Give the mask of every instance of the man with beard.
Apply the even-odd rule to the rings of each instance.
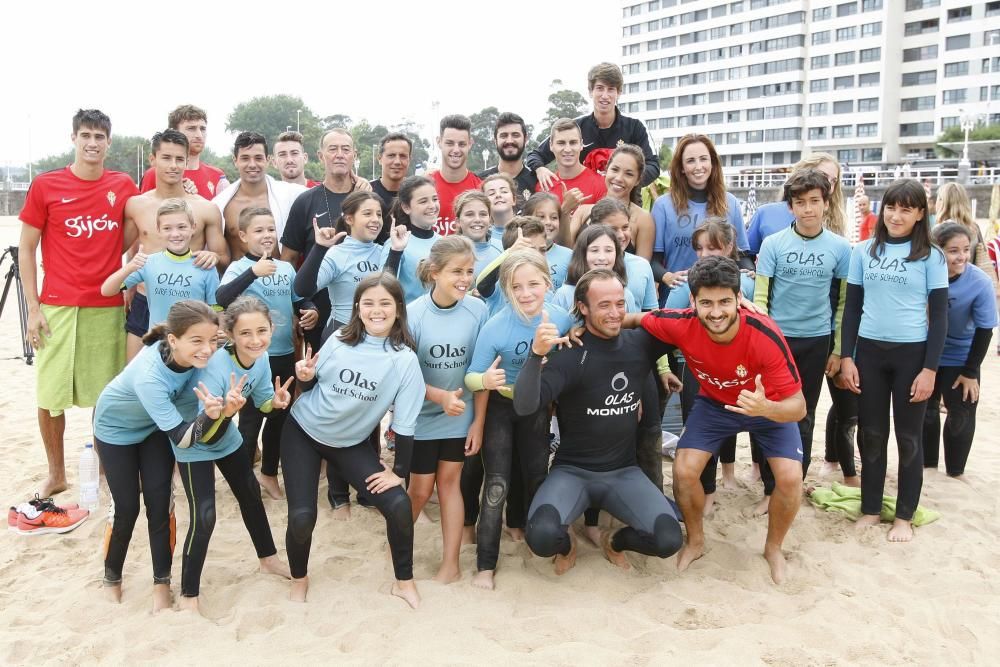
[[[516,210],[523,208],[524,201],[536,190],[537,178],[533,172],[525,166],[522,160],[527,138],[527,129],[523,118],[515,113],[503,112],[498,116],[494,132],[494,138],[500,164],[484,170],[476,175],[481,179],[497,173],[504,173],[511,177],[518,187],[515,192]]]
[[[641,326],[660,341],[678,346],[701,387],[678,444],[673,471],[673,489],[685,522],[687,541],[678,558],[678,571],[683,571],[704,554],[703,510],[706,497],[699,478],[707,462],[718,453],[722,439],[745,431],[754,436],[774,473],[776,484],[771,500],[764,552],[774,583],[782,583],[787,565],[780,547],[801,503],[802,451],[797,422],[807,414],[799,373],[788,346],[776,324],[766,316],[739,309],[740,269],[731,258],[714,256],[700,259],[687,273],[693,308],[681,310],[661,310],[625,316],[623,327]]]
[[[283,182],[299,184],[307,188],[315,187],[320,182],[307,178],[304,170],[309,157],[305,149],[303,135],[296,131],[287,131],[280,134],[275,142],[272,160],[272,165],[279,171]]]
[[[397,195],[402,181],[408,174],[412,151],[412,140],[401,132],[392,132],[381,139],[379,145],[379,161],[381,168],[381,177],[370,181],[372,190],[382,198],[382,213],[383,227],[375,242],[382,245],[388,238],[392,223],[390,212],[393,201]]]
[[[222,213],[225,221],[225,235],[229,248],[231,258],[242,258],[249,250],[239,236],[239,215],[243,209],[253,207],[268,208],[272,212],[278,233],[282,231],[294,201],[306,188],[298,184],[278,181],[265,173],[268,163],[268,148],[266,138],[258,132],[245,131],[240,133],[234,142],[233,161],[241,177],[216,196],[212,201]]]

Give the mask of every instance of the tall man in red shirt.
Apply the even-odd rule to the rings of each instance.
[[[688,272],[693,308],[682,310],[662,310],[626,316],[627,327],[641,322],[642,327],[661,341],[678,346],[701,387],[679,442],[673,470],[674,493],[685,520],[688,541],[678,557],[678,569],[683,571],[704,552],[703,510],[706,498],[699,478],[710,458],[718,453],[722,439],[744,431],[752,433],[775,474],[776,486],[771,500],[764,552],[774,582],[781,584],[787,567],[780,547],[801,503],[802,452],[797,423],[806,415],[806,404],[801,388],[801,381],[791,353],[777,325],[766,316],[739,309],[740,269],[732,259],[721,257],[710,257],[699,260]]]
[[[447,115],[441,121],[437,143],[442,155],[442,161],[440,170],[432,174],[440,204],[440,213],[435,229],[440,235],[449,235],[457,232],[457,223],[453,208],[453,201],[458,195],[467,190],[478,189],[483,181],[467,168],[468,156],[473,144],[471,136],[471,120],[464,115]]]
[[[128,175],[103,169],[111,138],[111,120],[99,110],[79,110],[73,118],[74,164],[38,176],[32,184],[20,216],[19,267],[28,309],[28,336],[37,353],[37,386],[38,422],[48,461],[48,477],[39,492],[44,498],[67,489],[64,455],[65,410],[71,406],[93,407],[105,385],[123,368],[125,356],[123,295],[101,296],[100,287],[106,277],[121,267],[123,251],[136,237],[134,225],[125,233],[123,221],[125,204],[138,190]],[[45,272],[41,292],[38,292],[36,254],[40,245]]]
[[[186,193],[200,195],[209,201],[230,184],[222,170],[210,165],[201,163],[200,156],[206,145],[207,137],[207,115],[205,111],[193,105],[181,105],[168,114],[168,128],[180,131],[187,136],[189,144],[189,155],[182,182]],[[143,193],[156,188],[156,176],[154,168],[150,167],[143,176],[140,189]]]
[[[552,179],[551,192],[559,198],[563,211],[570,214],[582,203],[593,204],[607,194],[605,179],[594,171],[580,163],[580,156],[582,149],[582,135],[579,127],[573,119],[561,118],[553,124],[549,140],[550,147],[555,156],[557,172]],[[535,191],[546,191],[540,179]]]

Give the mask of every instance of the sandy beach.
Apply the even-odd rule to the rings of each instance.
[[[762,491],[758,484],[719,492],[717,510],[706,522],[708,554],[679,576],[675,561],[631,555],[632,571],[618,571],[593,547],[582,543],[576,568],[557,578],[549,561],[532,556],[525,544],[504,539],[494,593],[473,588],[474,546],[462,548],[463,581],[445,587],[430,581],[439,561],[440,535],[438,523],[416,525],[415,574],[424,605],[416,612],[388,593],[393,574],[385,552],[384,524],[377,512],[356,507],[350,522],[335,522],[323,498],[311,550],[309,603],[288,602],[288,582],[257,573],[257,561],[234,500],[221,477],[217,481],[218,519],[202,581],[202,618],[177,611],[151,615],[151,570],[144,516],[137,523],[125,569],[123,604],[114,606],[102,597],[100,548],[109,497],[103,489],[101,510],[71,534],[26,537],[6,530],[0,539],[0,664],[289,664],[456,664],[661,665],[689,658],[706,665],[994,664],[1000,647],[1000,547],[997,497],[989,489],[1000,488],[1000,359],[991,351],[983,369],[983,396],[976,439],[964,483],[930,470],[925,476],[922,505],[942,512],[941,520],[917,530],[914,542],[902,546],[885,541],[886,527],[857,534],[848,520],[804,503],[785,544],[790,567],[786,584],[773,586],[761,553],[767,520],[749,516]],[[46,475],[45,459],[36,423],[35,370],[21,361],[16,305],[10,300],[0,318],[0,374],[7,379],[0,400],[0,486],[7,506],[29,499]],[[58,500],[76,501],[78,451],[90,438],[90,410],[74,409],[67,414],[66,457],[71,489]],[[280,557],[284,558],[285,502],[264,499]],[[0,247],[17,244],[19,222],[0,217]],[[818,428],[810,480],[828,484],[841,478],[816,479],[822,461],[822,428]],[[744,481],[751,467],[747,440],[740,439],[736,475]],[[187,529],[187,502],[177,489],[178,543]],[[891,454],[887,492],[895,494],[895,455]],[[180,546],[174,558],[174,593],[179,596]],[[817,417],[821,424],[830,402],[824,391]]]

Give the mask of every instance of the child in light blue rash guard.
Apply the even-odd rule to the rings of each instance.
[[[459,559],[464,512],[461,480],[465,456],[477,455],[482,444],[487,394],[483,391],[476,395],[474,410],[472,393],[465,387],[464,380],[479,332],[487,318],[485,303],[467,295],[474,283],[472,243],[464,237],[456,235],[438,240],[421,269],[422,282],[433,285],[430,292],[407,305],[407,317],[426,387],[426,398],[417,421],[414,438],[410,481],[407,490],[416,517],[424,507],[436,485],[441,509],[442,562],[435,579],[443,583],[454,581],[460,576]]]
[[[150,255],[143,253],[141,247],[125,266],[108,277],[102,285],[101,291],[106,297],[131,288],[140,283],[144,283],[149,311],[149,327],[166,320],[170,307],[176,302],[187,299],[201,301],[211,305],[215,305],[215,291],[219,284],[219,275],[215,268],[203,269],[197,266],[190,250],[190,243],[195,231],[193,212],[188,203],[180,199],[168,199],[157,210],[157,229],[165,244],[164,250]]]
[[[407,303],[426,293],[428,288],[421,283],[417,275],[420,261],[428,256],[435,241],[442,237],[433,230],[441,207],[433,181],[422,176],[411,176],[403,181],[393,207],[393,214],[396,224],[389,242],[385,244],[379,261],[384,270],[396,276],[400,283]],[[400,230],[405,226],[409,231]]]
[[[569,264],[566,283],[556,293],[552,302],[571,312],[575,305],[575,287],[584,274],[593,269],[604,269],[613,271],[624,284],[627,280],[624,256],[625,256],[614,229],[604,224],[590,224],[582,229],[577,237]],[[626,289],[625,294],[626,312],[640,312],[632,292]]]
[[[349,194],[342,204],[342,213],[332,228],[320,228],[314,225],[315,245],[297,275],[296,292],[310,295],[327,288],[331,303],[331,316],[325,326],[347,322],[350,315],[354,292],[358,283],[369,274],[380,271],[382,264],[383,247],[375,242],[382,229],[382,202],[378,196],[370,192],[360,191]],[[348,236],[338,243],[344,231]]]
[[[631,294],[639,308],[643,311],[654,310],[658,305],[655,278],[649,261],[641,257],[625,252],[622,257],[624,262],[627,281],[627,289]]]
[[[569,248],[553,243],[548,248],[545,254],[553,284],[553,290],[556,291],[565,283],[570,261],[572,257],[572,252]]]
[[[124,560],[140,509],[140,484],[145,503],[154,579],[154,596],[158,606],[169,605],[169,589],[172,554],[171,534],[174,524],[171,508],[171,478],[175,463],[170,442],[182,443],[201,438],[214,421],[204,414],[197,414],[198,399],[193,390],[199,369],[205,367],[216,348],[216,338],[219,327],[217,314],[203,302],[184,300],[172,306],[164,323],[156,325],[144,338],[147,344],[130,363],[102,392],[95,409],[94,422],[95,445],[102,463],[115,508],[114,522],[108,528],[104,584],[120,593]]]

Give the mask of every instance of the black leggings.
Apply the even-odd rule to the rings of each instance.
[[[946,471],[949,476],[958,476],[963,474],[971,449],[975,432],[978,403],[963,400],[961,386],[952,390],[952,386],[961,374],[962,367],[947,366],[938,368],[934,391],[928,401],[923,426],[923,466],[933,468],[938,468],[941,437],[940,403],[943,398],[947,411],[943,431],[944,454]]]
[[[475,526],[478,520],[480,509],[480,500],[485,476],[483,463],[482,452],[465,457],[460,480],[460,486],[463,498],[465,517],[464,526]],[[520,467],[520,461],[516,447],[512,453],[511,475],[505,512],[506,524],[509,528],[524,529],[526,524],[526,515],[525,488]]]
[[[284,409],[275,409],[266,414],[257,409],[249,400],[239,413],[239,431],[243,440],[243,447],[249,456],[252,467],[262,424],[267,420],[263,428],[261,473],[270,476],[276,476],[278,472],[281,433],[290,405]],[[283,382],[294,377],[294,369],[295,361],[294,354],[269,357],[272,384],[277,377]],[[288,390],[293,396],[295,391],[294,379]]]
[[[199,593],[200,579],[216,520],[215,487],[215,467],[221,471],[239,505],[243,521],[254,545],[258,558],[273,557],[277,552],[261,497],[259,484],[253,473],[252,462],[248,460],[241,448],[224,457],[213,461],[179,462],[178,466],[189,507],[190,522],[184,545],[182,564],[181,594],[185,597],[197,597]]]
[[[166,433],[157,430],[141,442],[125,446],[108,444],[94,438],[114,504],[114,519],[105,559],[105,584],[120,584],[128,546],[139,514],[140,485],[146,512],[151,555],[153,564],[153,579],[155,584],[170,584],[172,557],[170,533],[171,478],[174,465],[174,457]]]
[[[891,403],[899,461],[896,519],[911,520],[918,504],[922,487],[923,459],[921,442],[926,402],[910,403],[910,387],[922,369],[925,353],[926,342],[902,343],[887,343],[859,337],[857,345],[856,360],[862,392],[859,401],[859,427],[863,434],[860,440],[863,465],[861,477],[862,511],[864,515],[880,515],[887,467],[890,403]]]
[[[372,451],[367,441],[348,447],[332,447],[318,443],[302,430],[293,416],[286,420],[283,436],[281,455],[288,507],[288,523],[286,537],[286,546],[291,574],[295,579],[307,576],[311,539],[317,516],[318,479],[321,460],[326,460],[329,466],[335,465],[351,484],[358,488],[366,488],[365,480],[372,475],[385,470],[380,460]],[[413,524],[410,500],[402,486],[396,486],[378,494],[370,494],[373,503],[385,519],[387,534],[396,580],[412,580]]]
[[[610,544],[615,551],[631,551],[667,559],[682,547],[681,529],[673,510],[660,489],[656,488],[639,468],[634,466],[603,472],[588,471],[574,466],[554,466],[536,494],[529,511],[526,541],[533,552],[539,556],[567,555],[572,547],[567,527],[588,507],[595,506],[605,510],[627,525],[614,533]]]
[[[827,387],[833,404],[827,415],[825,441],[825,461],[839,464],[845,478],[857,476],[854,453],[854,443],[858,420],[858,396],[849,390],[838,388],[834,383],[832,378],[827,378]]]
[[[544,406],[535,413],[521,417],[514,412],[513,401],[491,391],[485,425],[482,453],[485,475],[485,480],[480,506],[480,514],[477,529],[477,567],[478,571],[495,570],[498,561],[503,509],[508,497],[514,451],[517,451],[528,505],[546,475],[549,455],[548,437],[549,415],[548,406]]]
[[[807,410],[806,416],[798,422],[802,451],[802,467],[804,480],[810,463],[815,421],[815,413],[822,387],[830,346],[830,335],[816,337],[802,338],[785,338],[799,372]],[[764,486],[765,495],[771,495],[775,487],[775,478],[765,457],[760,463],[761,480]]]

